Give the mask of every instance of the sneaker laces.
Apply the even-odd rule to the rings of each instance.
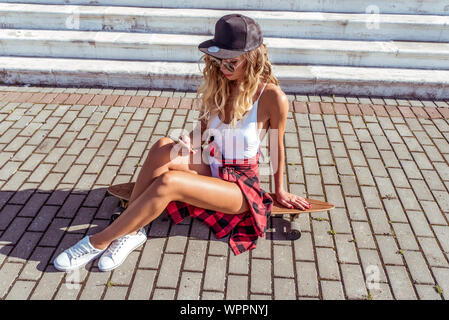
[[[109,248],[108,250],[113,254],[111,255],[116,255],[119,250],[123,245],[131,236],[132,235],[126,235],[124,236],[119,238],[113,241],[113,242]]]
[[[76,259],[86,254],[88,254],[92,251],[90,247],[83,244],[79,244],[79,245],[73,247],[69,249],[69,251],[73,258]]]

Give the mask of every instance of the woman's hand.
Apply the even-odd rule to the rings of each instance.
[[[280,192],[276,192],[276,200],[281,204],[291,209],[297,207],[295,208],[299,208],[303,210],[309,209],[312,205],[303,198],[297,195],[283,191],[278,191]]]
[[[187,149],[192,153],[196,153],[196,150],[193,150],[192,147],[190,139],[191,138],[187,135],[183,135],[179,137],[179,142],[181,143],[182,147]]]

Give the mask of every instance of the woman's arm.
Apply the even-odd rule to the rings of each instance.
[[[276,200],[280,203],[289,208],[293,208],[294,207],[302,209],[306,209],[311,207],[309,203],[304,198],[294,194],[289,193],[284,190],[283,178],[285,158],[284,136],[289,108],[289,102],[287,96],[282,91],[278,90],[273,92],[270,103],[270,143],[277,143],[277,165],[272,165],[275,170],[274,175]]]
[[[287,96],[283,92],[279,90],[272,94],[269,111],[270,109],[270,143],[273,143],[277,144],[277,157],[273,157],[278,162],[273,167],[275,170],[274,174],[275,190],[276,194],[280,193],[284,191],[283,178],[285,158],[284,136],[289,108],[289,102]]]

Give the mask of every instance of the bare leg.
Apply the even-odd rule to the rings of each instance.
[[[118,238],[127,234],[134,233],[142,227],[148,224],[159,216],[164,210],[171,200],[169,193],[163,189],[166,189],[163,183],[163,176],[162,176],[155,179],[155,180],[136,200],[129,204],[126,210],[110,225],[102,231],[90,237],[91,244],[98,249],[104,249],[113,241]]]
[[[132,193],[128,202],[130,206],[130,204],[134,202],[157,177],[171,169],[170,168],[170,163],[169,154],[171,149],[173,145],[173,140],[165,137],[154,143],[149,152],[147,158],[146,158],[135,183]]]
[[[148,218],[147,223],[135,228],[126,226],[126,230],[130,229],[128,232],[120,235],[132,234],[136,234],[139,229],[154,220],[160,215],[171,200],[167,200],[166,197],[156,197],[156,199],[151,199],[151,202],[156,201],[156,204],[150,204],[150,211],[141,208],[148,207],[142,203],[149,201],[154,192],[160,185],[153,185],[159,177],[171,170],[185,171],[196,174],[211,176],[209,164],[203,163],[195,164],[191,155],[184,157],[180,156],[176,159],[170,159],[171,150],[174,144],[172,139],[164,137],[155,143],[150,150],[138,176],[129,201],[127,209],[108,227],[116,227],[116,223],[128,223],[122,218],[130,212],[145,210],[143,211],[151,214]],[[97,248],[101,249],[120,236],[116,237],[116,233],[109,233],[106,229],[101,232],[94,235],[90,238],[92,244]],[[162,206],[162,210],[158,211],[159,206]],[[137,206],[134,202],[138,202]],[[105,240],[106,238],[111,240]]]
[[[137,230],[148,224],[155,219],[163,212],[170,201],[178,200],[203,208],[231,214],[238,214],[249,210],[248,203],[241,190],[236,183],[183,171],[171,170],[158,177],[112,224],[102,231],[90,237],[90,240],[93,246],[99,249],[105,249],[113,240]]]
[[[132,193],[128,202],[128,207],[148,188],[157,177],[170,170],[183,170],[196,172],[200,174],[209,175],[206,169],[210,170],[208,165],[203,165],[193,164],[193,160],[185,159],[183,163],[179,158],[177,159],[170,159],[170,153],[174,145],[174,142],[171,138],[163,137],[155,143],[152,146],[143,164],[134,186]],[[136,230],[130,234],[136,234],[138,230]]]

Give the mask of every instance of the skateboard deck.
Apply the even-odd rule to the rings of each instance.
[[[333,204],[315,199],[306,198],[304,199],[311,204],[311,208],[306,209],[292,208],[288,208],[278,202],[274,193],[269,193],[273,200],[272,215],[283,215],[287,214],[291,216],[290,221],[293,223],[299,214],[313,212],[325,211],[330,210],[334,208]],[[117,184],[111,186],[107,188],[108,193],[120,199],[122,208],[126,208],[133,189],[135,184],[133,181],[128,183]],[[292,228],[291,230],[287,232],[287,238],[294,240],[298,239],[301,235],[299,228],[298,226],[296,229]],[[111,217],[111,222],[117,218],[119,214],[116,214]]]

